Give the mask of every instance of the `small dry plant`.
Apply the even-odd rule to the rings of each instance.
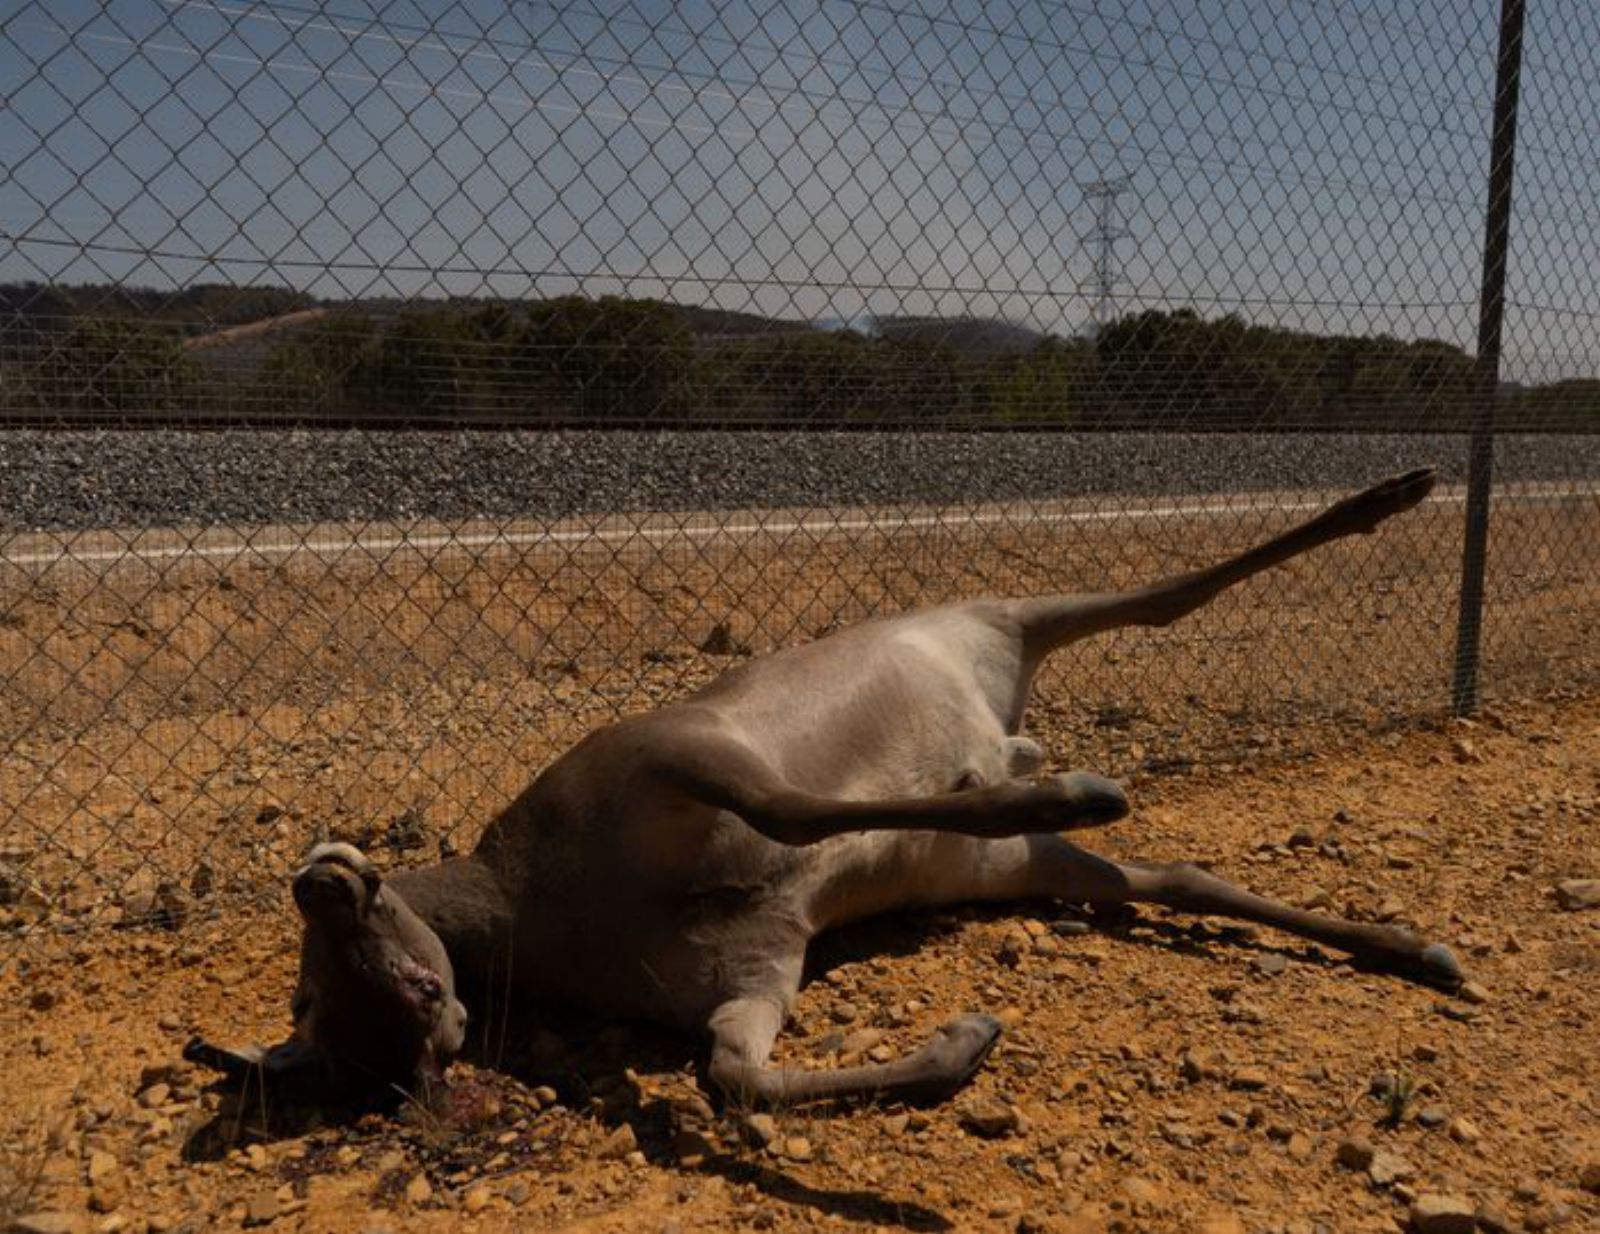
[[[0,1224],[8,1227],[13,1220],[34,1209],[50,1157],[52,1141],[45,1125],[41,1119],[15,1134],[0,1137]]]

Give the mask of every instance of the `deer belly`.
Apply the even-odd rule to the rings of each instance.
[[[882,913],[973,899],[972,889],[988,879],[988,869],[999,859],[1012,863],[1011,841],[990,841],[950,833],[914,831],[865,833],[836,837],[817,846],[819,859],[805,896],[806,912],[816,932]]]

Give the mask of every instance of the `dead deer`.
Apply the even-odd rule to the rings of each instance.
[[[1049,652],[1116,626],[1165,626],[1261,571],[1417,505],[1434,486],[1434,472],[1420,469],[1385,481],[1222,563],[1130,591],[960,603],[868,622],[738,666],[684,701],[596,730],[550,766],[488,826],[472,854],[385,878],[349,844],[319,845],[292,882],[305,927],[291,1038],[279,1047],[233,1051],[192,1042],[190,1057],[225,1071],[367,1079],[412,1088],[436,1078],[462,1046],[466,1017],[454,980],[479,989],[508,968],[521,997],[556,1001],[612,1017],[653,1020],[710,1036],[709,1079],[724,1095],[753,1105],[862,1097],[927,1101],[950,1095],[979,1068],[1001,1031],[994,1017],[966,1014],[943,1025],[923,1047],[895,1061],[815,1072],[771,1065],[768,1057],[800,986],[807,945],[819,933],[871,915],[920,906],[1049,897],[1100,906],[1139,902],[1263,923],[1348,953],[1361,962],[1448,990],[1463,974],[1450,950],[1398,927],[1323,916],[1255,895],[1190,864],[1138,864],[1101,858],[1057,834],[1111,823],[1129,809],[1119,785],[1084,771],[1037,778],[1043,751],[1021,732],[1031,683]]]

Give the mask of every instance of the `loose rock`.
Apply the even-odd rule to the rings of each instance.
[[[97,1149],[90,1153],[86,1171],[90,1189],[88,1203],[91,1210],[98,1213],[110,1213],[120,1207],[126,1197],[126,1183],[120,1163],[110,1153]]]
[[[1415,1170],[1411,1163],[1399,1155],[1385,1150],[1376,1150],[1367,1167],[1367,1173],[1372,1182],[1379,1187],[1387,1187],[1414,1177]]]
[[[743,1127],[748,1137],[755,1146],[764,1148],[769,1146],[777,1139],[778,1127],[775,1118],[768,1113],[751,1113],[743,1121]]]
[[[1525,1229],[1536,1232],[1560,1228],[1570,1225],[1576,1211],[1569,1205],[1560,1201],[1555,1201],[1542,1205],[1526,1214],[1524,1221]]]
[[[611,1132],[602,1142],[596,1152],[597,1158],[601,1160],[619,1160],[638,1149],[637,1137],[631,1124],[623,1122]]]
[[[841,1043],[840,1052],[846,1054],[857,1054],[867,1052],[884,1041],[885,1033],[880,1028],[865,1027],[854,1031],[846,1035]]]
[[[256,1227],[270,1224],[278,1218],[281,1212],[282,1205],[275,1193],[271,1191],[263,1191],[252,1194],[246,1201],[243,1223],[245,1227]]]
[[[702,1162],[717,1152],[720,1146],[715,1138],[707,1132],[696,1128],[683,1127],[679,1129],[673,1136],[673,1150],[680,1164],[691,1167]]]
[[[86,1165],[86,1177],[90,1184],[102,1183],[119,1175],[121,1170],[120,1164],[115,1156],[101,1149],[96,1149],[90,1152]]]
[[[1122,1189],[1133,1205],[1135,1212],[1143,1212],[1162,1207],[1166,1204],[1168,1197],[1164,1189],[1151,1180],[1135,1175],[1122,1180]]]
[[[1336,1147],[1335,1156],[1339,1164],[1352,1170],[1365,1171],[1372,1163],[1376,1154],[1374,1146],[1365,1139],[1352,1138],[1341,1140]]]
[[[1472,1234],[1477,1224],[1477,1209],[1471,1202],[1459,1196],[1444,1194],[1424,1193],[1417,1198],[1411,1209],[1411,1225],[1418,1234]]]
[[[970,1132],[985,1138],[996,1138],[1014,1133],[1019,1125],[1019,1116],[1014,1108],[994,1097],[976,1094],[965,1099],[958,1108],[957,1115],[962,1126]]]
[[[1225,1054],[1217,1050],[1186,1050],[1180,1058],[1179,1070],[1183,1078],[1192,1083],[1218,1078],[1226,1073],[1230,1061]]]
[[[1558,884],[1555,890],[1558,904],[1563,909],[1569,911],[1580,911],[1600,907],[1600,879],[1567,879]]]
[[[1476,1216],[1479,1230],[1484,1234],[1516,1234],[1517,1225],[1509,1215],[1497,1206],[1489,1204],[1479,1206]]]
[[[37,1211],[13,1218],[8,1228],[11,1234],[79,1234],[82,1228],[82,1221],[74,1214],[55,1211]]]

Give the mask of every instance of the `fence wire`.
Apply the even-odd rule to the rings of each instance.
[[[874,615],[976,594],[1100,588],[1195,565],[1302,518],[1333,494],[1422,461],[1443,469],[1438,497],[1382,535],[1295,564],[1165,634],[1117,634],[1065,656],[1040,683],[1036,714],[1054,759],[1134,779],[1295,755],[1343,731],[1440,715],[1450,702],[1470,431],[1496,437],[1480,684],[1491,700],[1594,687],[1600,587],[1600,20],[1587,0],[1527,0],[1502,346],[1492,373],[1477,343],[1501,6],[1433,0],[1401,10],[1347,0],[1217,5],[753,3],[712,6],[395,0],[22,0],[0,17],[0,927],[15,944],[98,925],[172,925],[260,895],[319,836],[347,837],[401,862],[463,848],[539,768],[595,724],[680,696],[734,662]]]

